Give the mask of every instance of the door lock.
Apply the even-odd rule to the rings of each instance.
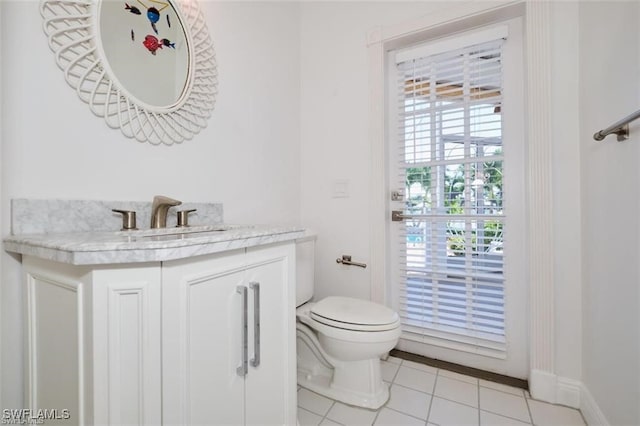
[[[404,196],[403,192],[399,191],[392,191],[391,194],[391,200],[394,201],[402,201],[404,200]]]
[[[395,210],[391,212],[391,220],[395,222],[399,222],[404,220],[406,218],[402,211]]]

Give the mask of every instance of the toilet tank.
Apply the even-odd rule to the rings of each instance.
[[[316,236],[313,234],[308,234],[303,237],[296,240],[296,307],[300,306],[308,301],[312,298],[314,290],[314,257]]]

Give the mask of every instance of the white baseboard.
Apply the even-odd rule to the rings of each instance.
[[[558,376],[556,388],[557,388],[556,403],[562,405],[574,408],[581,408],[581,396],[583,385],[580,381],[564,377]]]
[[[590,392],[586,386],[582,383],[581,387],[580,410],[588,425],[593,426],[609,426],[610,424],[601,410]]]
[[[581,411],[588,425],[593,426],[608,426],[610,425],[597,403],[588,389],[581,381],[556,375],[551,373],[539,370],[531,370],[529,381],[530,393],[532,398],[546,402],[562,405],[578,409]]]
[[[557,375],[544,371],[535,369],[530,371],[529,384],[529,390],[532,397],[538,400],[551,403],[557,403]]]
[[[546,402],[568,406],[574,408],[580,408],[582,383],[577,380],[559,376],[542,370],[532,370],[529,379],[529,384],[531,396],[535,399]]]

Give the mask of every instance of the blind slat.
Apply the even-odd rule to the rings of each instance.
[[[397,272],[400,293],[397,307],[405,331],[426,336],[456,334],[493,350],[505,350],[495,342],[504,342],[504,280],[503,229],[507,217],[503,209],[502,169],[504,161],[502,150],[502,36],[464,43],[453,50],[442,50],[442,44],[412,48],[396,55],[398,109],[398,183],[405,186],[405,214],[415,216],[406,220],[399,229],[401,244],[398,250],[399,268]],[[498,32],[483,32],[483,37]]]

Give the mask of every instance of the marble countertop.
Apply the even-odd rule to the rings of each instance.
[[[305,236],[304,228],[294,227],[223,225],[195,226],[187,228],[169,228],[132,231],[57,233],[20,235],[10,236],[4,239],[4,247],[6,251],[32,256],[74,265],[86,265],[132,263],[165,261],[293,240]]]

